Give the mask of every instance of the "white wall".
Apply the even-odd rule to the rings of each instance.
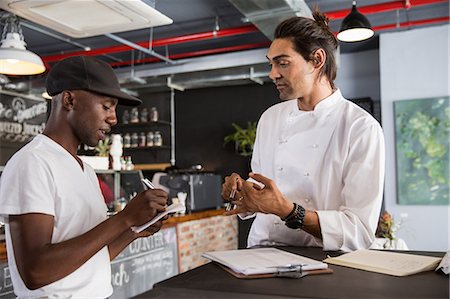
[[[400,213],[407,213],[408,217],[397,235],[405,240],[410,249],[417,250],[444,251],[450,250],[449,226],[450,206],[410,206],[397,204],[396,193],[394,124],[393,101],[401,100],[426,98],[450,95],[449,71],[450,67],[449,54],[449,41],[450,25],[438,26],[392,33],[380,34],[380,68],[382,123],[386,141],[386,151],[385,208],[399,219]]]

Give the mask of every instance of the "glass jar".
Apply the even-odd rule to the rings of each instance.
[[[163,142],[161,133],[159,132],[161,131],[155,131],[154,134],[153,142],[154,146],[162,146]]]
[[[126,156],[125,161],[126,159],[126,170],[133,170],[134,168],[134,164],[132,162],[131,156]]]
[[[134,107],[135,108],[132,108],[130,116],[130,123],[138,123],[139,121],[139,113],[138,108]]]
[[[150,111],[150,121],[153,122],[157,122],[159,119],[159,115],[158,111],[156,107],[152,107]]]
[[[141,111],[139,116],[140,122],[148,122],[148,118],[149,114],[148,109],[144,107]]]
[[[154,133],[151,131],[150,130],[147,134],[146,139],[146,145],[147,147],[151,147],[154,146]]]
[[[135,132],[136,133],[132,133],[131,138],[131,147],[134,148],[138,147],[139,139],[139,137],[137,133]]]
[[[146,145],[146,134],[143,132],[142,131],[139,135],[138,143],[138,147],[145,147]]]
[[[123,147],[126,148],[130,148],[131,146],[131,135],[129,133],[125,133],[123,137]]]
[[[128,124],[130,121],[130,114],[128,110],[124,110],[122,117],[122,123],[124,124]]]

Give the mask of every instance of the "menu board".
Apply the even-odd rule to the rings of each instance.
[[[114,291],[113,295],[109,297],[111,299],[128,298],[145,292],[151,289],[155,283],[166,279],[178,274],[178,258],[176,229],[174,226],[169,228],[163,229],[151,236],[146,238],[141,238],[134,241],[118,256],[112,262],[112,283]]]
[[[0,262],[0,298],[4,299],[15,298],[15,296],[13,292],[13,289],[12,282],[9,269],[8,264],[7,262]]]
[[[36,135],[43,132],[47,118],[47,111],[48,107],[45,101],[14,93],[7,93],[4,91],[0,93],[0,141],[19,142],[25,142]]]

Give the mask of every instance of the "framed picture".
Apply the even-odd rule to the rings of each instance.
[[[445,97],[411,100],[403,100],[394,102],[395,122],[396,162],[397,196],[399,204],[410,205],[448,205],[450,193],[450,179],[449,175],[450,161],[449,157],[450,123],[450,97]]]

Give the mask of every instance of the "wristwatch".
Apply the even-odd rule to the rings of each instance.
[[[298,203],[294,203],[294,207],[293,209],[288,216],[284,219],[285,223],[286,226],[292,229],[299,229],[303,228],[303,224],[305,216],[306,211],[302,206],[297,204]]]

